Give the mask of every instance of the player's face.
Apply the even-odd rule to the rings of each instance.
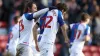
[[[20,16],[18,19],[18,23],[20,20]]]
[[[68,13],[67,15],[66,11],[62,11],[64,19],[64,20],[68,19]]]
[[[68,18],[68,13],[64,12],[63,17],[64,15],[64,20],[67,20]]]
[[[87,25],[90,21],[90,20],[88,17],[87,21]]]
[[[37,7],[36,4],[33,4],[32,7],[32,12],[36,12],[37,11]]]

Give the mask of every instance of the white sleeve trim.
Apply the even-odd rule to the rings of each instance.
[[[36,18],[40,16],[50,10],[48,9],[50,8],[47,8],[40,10],[36,12],[33,14],[33,18]]]

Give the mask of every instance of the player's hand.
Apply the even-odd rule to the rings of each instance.
[[[70,46],[70,42],[69,41],[65,41],[65,44],[69,47]]]
[[[40,52],[38,45],[35,46],[37,47],[35,47],[38,52]]]
[[[56,9],[58,8],[54,6],[50,6],[49,9],[49,10]]]

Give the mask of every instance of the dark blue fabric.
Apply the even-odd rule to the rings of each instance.
[[[58,12],[58,22],[61,27],[64,23],[62,16],[62,13],[59,9]]]
[[[79,25],[79,23],[75,24],[74,24],[72,28],[71,33],[70,42],[73,42],[75,38],[74,33],[75,35],[75,30],[77,30]]]
[[[43,36],[39,36],[38,38],[38,42],[40,42],[42,37]]]
[[[12,31],[12,27],[13,28],[12,26],[9,30],[8,39],[7,43],[9,44],[10,40],[10,35]],[[7,44],[6,49],[8,49],[8,45]]]
[[[45,20],[44,22],[43,18],[46,17],[48,12],[46,12],[40,19],[40,23],[39,21],[40,25],[39,24],[40,28],[40,34],[43,34],[44,30],[44,27],[43,27],[45,24]]]
[[[87,24],[84,34],[85,35],[89,34],[88,33],[88,29],[89,29]]]
[[[27,20],[32,20],[33,18],[33,14],[26,13],[24,14]]]
[[[74,31],[75,25],[73,25],[71,32],[70,42],[73,42],[74,38],[75,40],[74,35]]]

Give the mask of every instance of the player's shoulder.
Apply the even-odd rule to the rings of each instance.
[[[55,16],[58,16],[58,9],[55,9],[48,11],[47,14]],[[45,14],[46,14],[46,13],[45,12]]]
[[[91,26],[87,24],[87,27],[89,27]]]
[[[75,25],[77,23],[71,23],[73,24],[69,24],[71,25]]]
[[[31,13],[24,13],[21,18],[22,18],[23,21],[32,21],[33,17],[33,14]]]
[[[74,24],[75,25],[77,23],[72,23],[71,25],[70,23],[70,28],[72,28]]]
[[[50,11],[53,11],[51,12],[62,13],[61,11],[57,9],[54,9]]]
[[[23,13],[22,18],[27,16],[33,13]]]
[[[12,29],[12,30],[16,30],[19,29],[19,24],[15,24]]]
[[[24,19],[25,17],[24,13],[23,15],[22,13],[21,19]]]
[[[86,28],[90,29],[90,26],[88,25],[86,25]]]
[[[82,27],[81,27],[81,29],[90,29],[90,26],[88,24],[81,24]],[[82,28],[83,27],[83,28]]]
[[[58,11],[58,9],[52,9],[54,10],[50,10],[53,11]]]

